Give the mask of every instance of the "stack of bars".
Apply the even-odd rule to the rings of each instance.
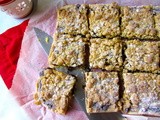
[[[86,83],[85,92],[85,97],[86,109],[88,113],[113,112],[118,112],[136,114],[154,115],[159,116],[160,114],[160,7],[156,6],[136,6],[132,7],[126,6],[119,6],[116,2],[111,4],[68,5],[58,10],[58,14],[56,32],[54,35],[54,40],[49,56],[49,67],[54,68],[55,66],[76,67],[86,66],[83,68],[89,68],[91,72],[85,72],[85,79]],[[72,88],[76,78],[72,78],[68,84],[70,83],[71,87],[66,87],[66,83],[63,90],[68,88]],[[53,98],[54,94],[52,89],[52,95],[49,97]],[[43,87],[43,83],[41,82],[41,87]],[[57,110],[57,107],[53,108]],[[69,95],[70,91],[66,96]]]

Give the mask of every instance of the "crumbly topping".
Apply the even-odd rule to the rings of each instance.
[[[76,37],[72,37],[69,35],[63,35],[59,37],[55,39],[55,40],[52,45],[49,56],[49,63],[50,67],[55,66],[53,65],[61,66],[76,67],[84,64],[85,50],[85,43],[84,43],[82,38],[78,36]]]
[[[154,22],[152,10],[151,6],[144,6],[132,7],[124,6],[126,7],[121,7],[121,14],[122,18],[121,27],[122,33],[122,37],[131,38],[136,38],[147,39],[151,39],[156,38],[156,31],[154,27]]]
[[[138,70],[141,71],[158,72],[160,71],[160,65],[159,67],[160,61],[160,42],[153,42],[143,41],[135,40],[131,40],[129,41],[125,41],[126,45],[125,56],[126,54],[125,67],[128,70],[134,71]]]
[[[69,5],[65,6],[58,10],[58,14],[57,27],[56,31],[59,33],[63,33],[76,35],[79,34],[86,35],[88,33],[88,29],[87,14],[87,7],[86,5],[82,5],[79,4],[75,5]]]
[[[119,38],[107,39],[95,38],[90,40],[91,44],[90,49],[90,55],[89,60],[91,69],[92,68],[100,68],[108,70],[120,70],[120,68],[122,64],[123,60],[122,62],[122,44],[120,39]]]
[[[35,99],[38,104],[42,104],[47,107],[53,111],[61,114],[65,114],[68,108],[69,102],[72,96],[71,94],[71,90],[72,90],[76,80],[75,79],[73,76],[69,75],[56,71],[52,69],[46,69],[43,74],[39,79],[37,83],[37,93],[35,95]]]
[[[86,108],[88,113],[105,112],[114,112],[118,111],[118,108],[117,103],[119,99],[119,89],[118,82],[119,80],[116,72],[87,72],[89,73],[85,73],[86,81],[85,94],[86,92]]]
[[[159,97],[160,91],[160,75],[149,73],[123,73],[124,83],[125,90],[124,93],[125,105],[124,103],[123,109],[125,112],[138,113],[142,114],[141,113],[145,114],[150,113],[160,114],[160,95]]]
[[[153,9],[154,13],[155,27],[157,31],[157,35],[160,39],[160,6],[155,6]]]
[[[63,34],[55,33],[54,36],[54,41],[59,42],[63,41],[70,42],[75,42],[82,41],[87,43],[88,41],[88,39],[86,38],[82,38],[82,36],[80,35],[72,36],[74,35],[67,34]]]
[[[90,4],[89,7],[89,15],[90,33],[92,37],[103,37],[103,36],[108,38],[112,38],[116,36],[119,36],[120,34],[120,28],[119,17],[120,19],[119,12],[119,7],[117,3],[113,3],[111,4]]]

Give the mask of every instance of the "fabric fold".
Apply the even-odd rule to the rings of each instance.
[[[5,32],[1,34],[0,35],[0,73],[8,89],[11,88],[12,84],[13,76],[14,78],[14,73],[15,73],[18,60],[20,52],[21,46],[22,41],[25,30],[28,24],[28,21],[30,20],[26,20],[19,25],[12,28],[11,28]]]

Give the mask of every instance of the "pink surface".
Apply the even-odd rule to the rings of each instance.
[[[56,2],[49,4],[44,5],[42,8],[37,11],[35,15],[31,18],[28,26],[25,32],[25,34],[22,42],[22,46],[19,59],[17,69],[14,78],[12,87],[10,90],[14,95],[19,102],[21,106],[25,109],[30,117],[35,120],[35,119],[42,120],[74,120],[72,119],[79,120],[87,120],[86,116],[80,108],[80,107],[76,102],[72,102],[75,104],[69,108],[69,112],[65,116],[56,114],[40,106],[36,106],[33,102],[33,95],[35,91],[35,87],[36,81],[39,77],[39,73],[43,68],[47,67],[47,55],[46,55],[37,38],[33,29],[33,27],[35,27],[39,28],[47,33],[51,35],[53,35],[55,29],[56,17],[56,11],[57,7],[60,7],[67,4],[86,3],[109,3],[113,0],[79,0],[79,2],[78,2],[74,0],[57,0]],[[142,0],[134,0],[122,0],[115,0],[121,5],[138,5],[147,4],[160,5],[160,1],[158,0],[143,0],[145,3],[142,2]],[[139,120],[138,118],[141,118],[141,120],[151,120],[151,118],[143,118],[139,117],[137,118],[133,117],[129,117],[129,119],[127,120]],[[156,120],[160,119],[160,118],[159,118],[155,119]]]

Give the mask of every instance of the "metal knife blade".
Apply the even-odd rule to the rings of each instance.
[[[53,41],[53,37],[52,37],[43,31],[38,28],[35,28],[34,26],[34,30],[38,39],[41,44],[41,45],[47,54],[49,55],[49,52]]]
[[[82,109],[85,113],[89,119],[90,120],[121,120],[123,119],[121,115],[118,113],[101,113],[87,114],[85,107],[85,96],[84,87],[85,83],[84,76],[83,72],[85,71],[81,70],[77,69],[77,68],[70,70],[66,67],[57,67],[56,69],[60,71],[68,73],[77,77],[77,79],[74,91],[74,95],[76,100],[80,105]],[[35,33],[41,44],[41,45],[47,54],[49,55],[49,52],[53,41],[53,37],[52,37],[43,31],[38,28],[34,28]],[[46,42],[46,38],[48,38],[48,42]]]

